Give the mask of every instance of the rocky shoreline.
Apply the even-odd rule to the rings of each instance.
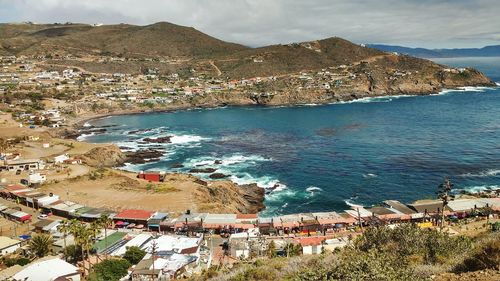
[[[122,110],[118,112],[112,112],[97,114],[79,119],[72,127],[62,130],[61,137],[75,139],[86,133],[104,133],[110,128],[100,127],[102,128],[87,127],[83,125],[94,120],[110,116],[140,114],[149,114],[163,112],[171,112],[184,110],[214,108],[230,106],[262,106],[279,107],[284,106],[323,105],[348,102],[358,99],[410,95],[415,96],[436,94],[445,89],[443,84],[430,87],[419,87],[411,87],[391,89],[387,92],[376,90],[346,94],[311,93],[305,97],[300,98],[296,94],[282,93],[271,98],[262,98],[249,95],[243,95],[244,99],[234,100],[222,100],[217,97],[212,100],[198,103],[174,105],[164,108],[159,108],[152,110]],[[95,159],[89,155],[85,156],[92,162],[109,167],[117,167],[127,163],[140,164],[157,161],[163,154],[162,149],[151,148],[132,152],[122,151],[115,146],[108,152],[100,151],[88,152],[101,155]],[[262,190],[248,190],[241,196],[245,206],[249,204],[255,208],[246,207],[246,209],[261,210],[265,208],[264,204],[265,190],[257,187]],[[217,182],[230,176],[218,172],[214,169],[200,167],[191,169],[190,173],[196,174],[208,173],[209,177]],[[478,81],[469,82],[467,86],[474,86],[496,87],[494,83],[478,72]],[[171,135],[157,138],[143,138],[144,143],[171,143]],[[452,89],[465,86],[465,85],[453,83],[448,83]],[[230,188],[239,188],[243,190],[247,188],[234,183]],[[171,168],[182,168],[181,164]]]

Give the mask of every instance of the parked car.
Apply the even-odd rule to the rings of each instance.
[[[41,214],[36,217],[41,220],[49,218],[48,217],[48,215],[46,214]]]

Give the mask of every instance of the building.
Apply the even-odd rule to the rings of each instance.
[[[65,161],[70,159],[69,155],[67,154],[64,154],[54,157],[54,163],[57,164],[61,164],[65,162]]]
[[[28,178],[28,181],[30,185],[33,184],[41,184],[46,181],[46,175],[44,174],[36,173],[32,173],[34,174],[30,174]]]
[[[42,259],[38,260],[27,265],[20,271],[13,276],[13,280],[34,281],[45,281],[64,280],[81,281],[79,269],[73,265],[68,263],[61,259],[57,257],[47,257]]]
[[[45,168],[45,164],[42,160],[36,159],[20,159],[16,160],[6,160],[4,164],[6,170],[10,171],[25,170],[38,170],[43,169]]]
[[[9,238],[9,237],[4,236],[0,236],[0,256],[2,256],[13,253],[14,252],[21,247],[21,241]]]
[[[153,258],[145,259],[138,263],[132,272],[132,281],[157,280],[170,280],[190,276],[193,269],[197,267],[197,257],[173,253],[169,255],[164,256],[154,259],[154,267],[153,264]]]
[[[326,239],[327,238],[323,236],[319,236],[317,237],[311,237],[295,238],[294,242],[299,243],[302,247],[302,249],[303,255],[320,254],[322,253],[323,249],[323,243]]]
[[[114,220],[116,225],[120,227],[120,221],[129,223],[133,223],[138,224],[147,225],[148,220],[152,217],[154,213],[149,211],[141,210],[128,209],[120,212],[114,216],[113,220]]]
[[[165,176],[165,172],[147,171],[146,172],[142,171],[137,175],[137,178],[155,182],[161,182],[163,181]]]

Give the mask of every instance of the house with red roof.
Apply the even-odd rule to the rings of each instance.
[[[130,223],[142,224],[147,225],[147,221],[154,215],[154,212],[143,210],[127,209],[122,211],[115,215],[113,219],[116,223],[119,221],[124,221]]]

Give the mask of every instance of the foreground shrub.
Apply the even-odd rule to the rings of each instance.
[[[455,271],[460,272],[483,270],[487,269],[500,270],[500,234],[494,234],[485,241],[479,242],[476,248],[470,256],[465,259],[462,263],[456,266]]]

